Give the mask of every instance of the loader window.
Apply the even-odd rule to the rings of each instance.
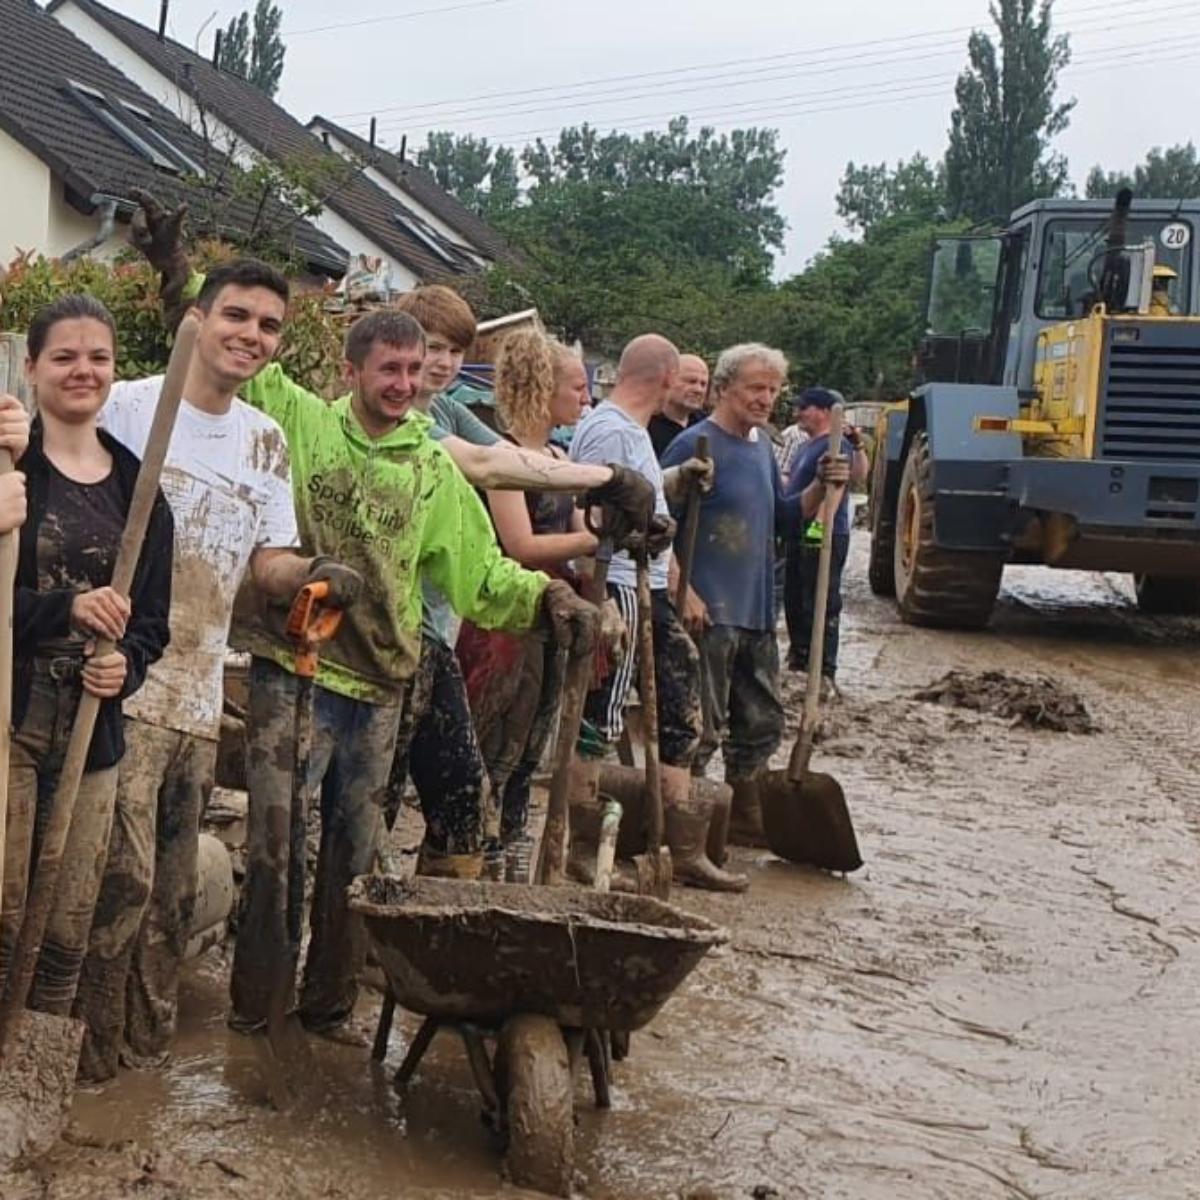
[[[938,238],[933,259],[927,308],[927,332],[935,337],[985,336],[991,331],[1001,256],[1001,239],[988,237]]]
[[[1058,320],[1087,315],[1094,303],[1094,281],[1088,273],[1098,276],[1098,257],[1104,254],[1108,220],[1082,222],[1076,219],[1050,221],[1045,234],[1037,296],[1037,315],[1045,319]],[[1133,247],[1150,239],[1154,242],[1155,262],[1171,267],[1177,274],[1170,287],[1172,310],[1186,315],[1190,292],[1191,242],[1191,222],[1166,217],[1153,219],[1131,217],[1127,225],[1126,242]]]

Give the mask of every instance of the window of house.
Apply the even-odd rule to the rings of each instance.
[[[417,238],[424,245],[445,263],[455,266],[460,264],[461,259],[436,231],[413,213],[396,213],[394,219],[400,227]]]
[[[150,113],[112,98],[93,88],[69,80],[65,88],[76,102],[141,157],[159,169],[175,175],[188,174],[204,176],[203,168],[177,146],[156,126]]]

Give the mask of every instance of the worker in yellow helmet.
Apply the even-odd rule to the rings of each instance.
[[[1153,268],[1149,314],[1155,316],[1167,316],[1176,315],[1172,305],[1169,292],[1172,282],[1178,278],[1178,272],[1166,264],[1158,263]]]

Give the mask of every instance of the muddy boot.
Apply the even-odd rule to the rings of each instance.
[[[571,763],[568,799],[569,847],[565,871],[568,879],[587,887],[594,887],[596,862],[603,809],[598,790],[601,765],[601,760],[574,756]]]
[[[483,865],[483,851],[464,854],[447,854],[433,849],[423,842],[418,857],[416,872],[419,876],[468,880],[479,880]]]
[[[727,780],[732,788],[732,802],[728,830],[727,844],[757,848],[766,848],[768,844],[763,826],[758,777]]]
[[[718,866],[725,865],[732,803],[732,787],[727,783],[700,777],[692,777],[692,795],[697,802],[705,802],[709,805],[710,819],[707,841],[707,854],[711,861]]]
[[[710,860],[706,850],[713,805],[704,799],[693,796],[689,774],[681,768],[663,766],[661,770],[664,811],[664,836],[671,853],[674,879],[679,883],[715,891],[742,892],[749,886],[749,877],[724,871]]]

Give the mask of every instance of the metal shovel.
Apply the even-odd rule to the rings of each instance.
[[[825,626],[831,570],[833,526],[844,488],[830,489],[820,512],[823,526],[811,635],[806,697],[800,726],[787,769],[766,772],[759,785],[763,824],[770,850],[782,859],[834,871],[851,872],[863,864],[842,788],[834,776],[809,770],[815,735],[819,725],[819,704],[825,641]],[[842,407],[834,406],[829,437],[829,454],[836,458],[841,450]]]
[[[271,1101],[276,1110],[284,1111],[292,1107],[310,1080],[312,1056],[300,1018],[292,1007],[302,940],[307,829],[307,789],[313,733],[313,692],[320,645],[334,636],[342,618],[342,611],[328,603],[329,584],[319,581],[303,586],[295,597],[286,622],[286,635],[295,649],[296,696],[294,722],[294,754],[288,836],[285,847],[286,900],[285,904],[286,954],[279,959],[277,973],[268,1002],[266,1041],[257,1043]]]

